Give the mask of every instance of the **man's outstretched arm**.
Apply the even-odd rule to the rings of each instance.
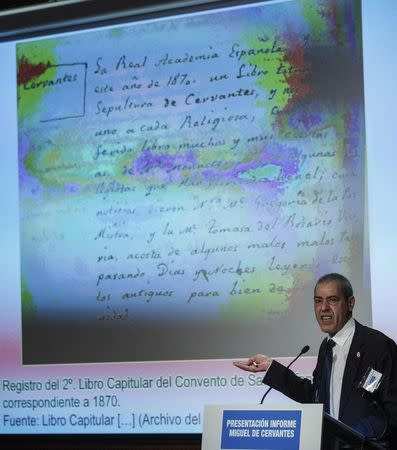
[[[279,391],[290,398],[301,403],[310,403],[315,401],[315,390],[311,381],[307,379],[303,379],[295,374],[292,370],[288,369],[284,366],[266,355],[257,354],[244,361],[238,361],[234,362],[235,366],[243,370],[256,373],[259,372],[266,372],[263,379],[263,383]]]

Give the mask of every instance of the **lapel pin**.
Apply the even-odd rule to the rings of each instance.
[[[361,353],[359,352],[357,352],[356,355],[357,358],[360,358],[361,357]]]

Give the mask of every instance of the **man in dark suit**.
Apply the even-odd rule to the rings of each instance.
[[[301,378],[279,363],[264,355],[254,355],[246,361],[234,362],[235,366],[250,372],[266,372],[263,382],[298,402],[305,403],[324,402],[324,409],[333,416],[370,438],[378,438],[386,436],[397,424],[397,347],[394,341],[378,331],[362,325],[352,318],[355,300],[350,282],[340,274],[327,274],[319,279],[314,289],[314,310],[317,321],[322,331],[328,334],[320,346],[317,364],[313,373],[313,382]],[[368,369],[374,369],[375,380],[380,379],[380,384],[374,392],[369,394],[358,387]]]

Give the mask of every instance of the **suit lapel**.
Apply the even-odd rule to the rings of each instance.
[[[314,401],[317,402],[319,401],[319,391],[322,377],[324,362],[325,351],[327,339],[326,337],[322,342],[319,349],[317,364],[315,369],[313,373],[315,392],[315,396]]]
[[[341,417],[348,401],[350,394],[355,391],[357,382],[356,377],[357,377],[357,373],[364,355],[365,349],[364,343],[362,337],[362,326],[355,320],[355,331],[347,358],[343,378],[340,402],[339,417]]]

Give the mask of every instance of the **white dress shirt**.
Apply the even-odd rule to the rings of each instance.
[[[335,418],[338,418],[339,414],[340,401],[343,377],[347,358],[352,341],[355,329],[355,321],[351,317],[342,329],[331,338],[336,344],[333,349],[333,359],[330,384],[330,415]]]

